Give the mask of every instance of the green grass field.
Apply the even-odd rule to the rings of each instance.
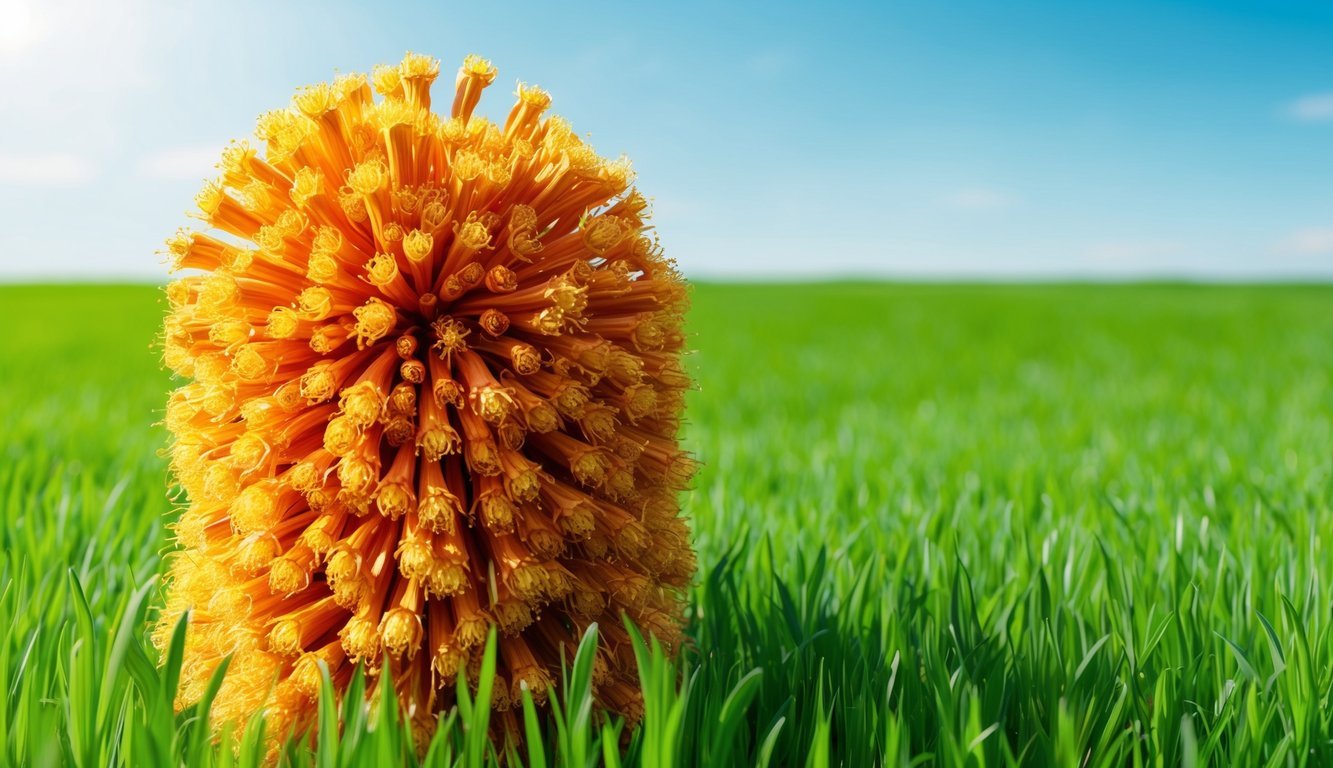
[[[531,717],[538,734],[508,764],[555,765],[1316,765],[1333,763],[1333,510],[1333,287],[834,285],[697,286],[690,322],[697,382],[684,440],[707,465],[687,501],[702,565],[692,597],[692,647],[674,670],[644,653],[648,717],[632,735],[581,711],[583,680],[562,681],[560,723]],[[245,765],[263,754],[258,728],[211,743],[198,710],[172,715],[173,665],[160,666],[144,629],[160,596],[155,581],[171,513],[158,419],[169,384],[152,348],[163,305],[154,287],[0,287],[0,534],[4,540],[0,630],[0,763],[19,765]],[[370,719],[348,708],[346,729],[322,728],[317,758],[293,746],[284,758],[293,764],[353,765],[414,758],[387,706]],[[483,758],[486,707],[480,701],[451,720],[432,746],[431,764],[477,765]]]

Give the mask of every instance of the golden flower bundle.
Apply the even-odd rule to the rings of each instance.
[[[634,719],[642,707],[632,649],[620,619],[624,614],[671,648],[680,642],[682,590],[694,572],[694,558],[677,497],[696,467],[676,440],[688,378],[680,365],[686,286],[652,235],[627,162],[599,158],[560,117],[545,116],[549,95],[523,84],[503,126],[473,114],[496,69],[476,56],[464,60],[447,115],[432,111],[430,89],[440,70],[436,59],[410,54],[399,64],[301,89],[288,107],[260,117],[256,145],[232,143],[196,201],[209,231],[181,231],[167,243],[172,266],[188,273],[167,286],[164,363],[187,382],[171,393],[166,412],[172,472],[189,500],[179,519],[156,643],[164,648],[183,613],[190,612],[178,705],[197,701],[223,657],[233,657],[213,710],[219,721],[239,721],[264,710],[278,733],[310,724],[323,661],[340,691],[360,662],[372,676],[387,663],[402,705],[422,733],[452,703],[460,669],[474,681],[489,630],[499,629],[495,708],[507,711],[525,685],[540,702],[590,622],[600,623],[594,692],[601,703]]]

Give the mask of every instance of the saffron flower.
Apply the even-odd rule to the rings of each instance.
[[[168,258],[187,275],[168,284],[163,361],[186,382],[171,394],[166,411],[172,473],[186,494],[155,643],[164,649],[182,615],[189,613],[178,706],[197,702],[223,657],[233,657],[212,711],[221,723],[264,711],[279,733],[311,724],[323,661],[341,691],[360,662],[373,677],[386,665],[405,711],[423,735],[453,702],[460,670],[475,681],[489,628],[499,628],[495,707],[509,717],[524,685],[540,703],[589,624],[600,623],[594,690],[601,704],[635,719],[643,706],[623,614],[673,649],[681,641],[682,595],[696,565],[677,497],[697,466],[676,440],[688,379],[680,364],[686,285],[653,236],[627,161],[600,158],[561,117],[547,116],[548,93],[523,84],[503,126],[473,114],[496,69],[475,55],[464,60],[448,112],[432,112],[431,87],[439,72],[439,60],[411,53],[399,64],[300,89],[289,107],[260,116],[255,145],[233,142],[196,200],[207,231],[182,231],[168,241]]]

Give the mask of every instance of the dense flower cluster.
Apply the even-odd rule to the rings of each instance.
[[[222,658],[234,655],[214,711],[225,722],[265,709],[278,730],[310,723],[322,659],[343,687],[360,661],[374,674],[386,659],[405,709],[424,730],[451,703],[458,672],[475,669],[490,626],[500,630],[497,708],[508,709],[524,684],[541,700],[589,623],[600,623],[595,692],[604,705],[633,717],[641,707],[632,654],[620,617],[624,613],[671,648],[680,640],[681,595],[696,566],[677,498],[696,467],[676,441],[688,379],[680,364],[685,284],[649,233],[645,198],[632,189],[628,163],[599,158],[560,117],[545,117],[549,95],[523,84],[503,126],[473,114],[496,69],[477,56],[464,60],[448,115],[432,112],[430,89],[440,62],[411,53],[399,64],[301,89],[290,106],[261,116],[255,146],[233,143],[196,201],[211,232],[181,232],[167,243],[173,266],[188,275],[170,284],[163,340],[165,365],[188,381],[169,397],[172,471],[189,498],[175,530],[180,545],[171,560],[167,604],[154,638],[164,647],[183,612],[190,611],[179,704],[196,701]]]

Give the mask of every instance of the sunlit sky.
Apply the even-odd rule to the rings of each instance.
[[[447,74],[471,51],[492,59],[500,74],[483,111],[503,116],[516,80],[545,86],[559,111],[604,154],[632,156],[665,247],[692,277],[852,276],[945,277],[1333,277],[1333,3],[1113,2],[756,4],[670,3],[483,3],[379,4],[0,0],[0,279],[162,279],[159,244],[180,225],[227,139],[249,135],[259,112],[285,104],[295,86],[400,59],[407,49],[439,56]]]

